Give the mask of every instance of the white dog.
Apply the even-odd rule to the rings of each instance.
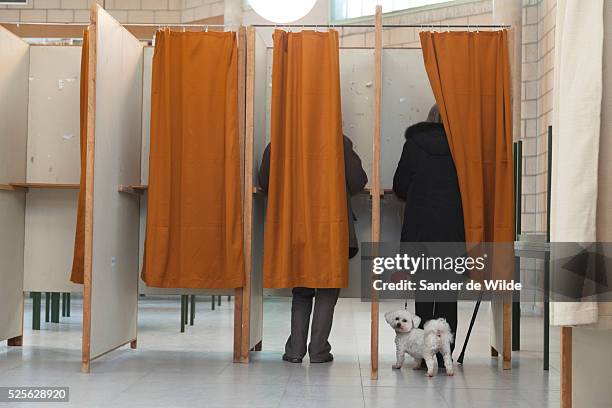
[[[434,368],[437,364],[436,355],[439,351],[443,357],[447,375],[453,376],[453,366],[451,354],[451,344],[453,341],[453,335],[449,326],[445,319],[441,318],[432,320],[426,322],[423,329],[418,328],[421,318],[407,310],[400,310],[386,313],[385,318],[388,323],[396,331],[396,336],[395,340],[397,361],[393,368],[398,370],[402,367],[406,353],[413,357],[415,361],[414,369],[419,369],[421,364],[422,359],[424,359],[427,367],[427,376],[432,377],[434,373]]]

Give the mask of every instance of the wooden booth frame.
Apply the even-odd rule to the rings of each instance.
[[[137,343],[136,334],[125,339],[106,352],[92,356],[91,349],[92,310],[93,230],[93,209],[95,153],[96,125],[95,115],[96,107],[96,94],[95,90],[98,77],[96,70],[97,54],[96,33],[103,8],[94,4],[92,8],[90,31],[90,43],[87,142],[87,159],[85,229],[85,276],[83,349],[82,370],[89,373],[91,361],[115,349],[127,344],[136,349]],[[243,194],[243,210],[245,257],[245,287],[235,289],[233,362],[247,363],[249,359],[249,350],[261,350],[261,327],[257,328],[257,321],[253,322],[250,264],[250,224],[247,218],[250,194]],[[249,143],[245,143],[245,114],[246,106],[245,93],[247,46],[245,27],[240,27],[238,31],[238,100],[240,155],[241,167],[246,169],[245,152]],[[115,187],[117,192],[129,193],[137,198],[147,190],[147,186],[140,183],[140,173],[138,180],[131,180]],[[114,23],[122,30],[126,30],[123,26],[115,21]],[[136,300],[138,293],[137,289],[133,294]],[[244,178],[240,183],[246,185]]]
[[[371,199],[372,222],[371,229],[371,242],[376,243],[381,241],[381,196],[390,192],[381,188],[381,118],[382,96],[382,55],[383,51],[382,38],[382,31],[384,26],[382,20],[382,6],[377,6],[375,15],[374,34],[374,47],[347,47],[351,48],[365,48],[374,50],[373,102],[372,123],[372,157],[369,194]],[[253,173],[249,170],[253,165],[253,142],[255,130],[254,118],[255,82],[255,45],[256,31],[254,26],[247,28],[246,111],[245,161],[245,227],[253,224],[252,210],[253,200],[252,196],[259,193],[253,182]],[[502,353],[502,369],[511,369],[511,339],[512,303],[502,299],[499,303],[502,314],[498,316],[501,329],[500,336],[492,336],[499,341],[491,345],[491,353],[497,356],[497,349]],[[374,290],[371,299],[370,356],[371,370],[370,377],[374,380],[378,379],[379,361],[379,326],[380,302]],[[253,239],[250,229],[245,234],[245,243]],[[247,353],[250,349],[245,343],[242,350]],[[253,260],[250,250],[246,259]],[[355,27],[372,27],[371,25],[357,26]],[[248,336],[243,333],[243,342]],[[247,262],[250,269],[253,262]],[[254,283],[249,282],[252,291]],[[494,28],[499,26],[490,26]]]

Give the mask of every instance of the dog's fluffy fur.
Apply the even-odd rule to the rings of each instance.
[[[452,376],[454,372],[451,354],[451,344],[453,341],[453,335],[449,326],[445,319],[441,318],[432,320],[426,322],[423,329],[418,328],[421,318],[407,310],[400,310],[386,313],[385,318],[387,322],[396,332],[396,336],[395,340],[397,361],[393,368],[400,369],[404,363],[405,353],[407,353],[414,358],[415,364],[414,369],[419,369],[424,358],[427,368],[427,376],[432,377],[434,374],[434,367],[438,365],[436,355],[439,351],[443,357],[447,375]]]

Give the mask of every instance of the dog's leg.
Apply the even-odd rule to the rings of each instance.
[[[450,344],[447,344],[443,346],[441,351],[443,356],[444,364],[446,371],[446,372],[448,376],[452,376],[454,374],[452,356],[450,346]]]
[[[427,371],[426,376],[431,377],[433,377],[434,373],[435,361],[437,364],[437,360],[433,357],[436,357],[431,355],[426,355],[425,357],[424,355],[425,362],[427,366]]]
[[[396,364],[391,367],[394,369],[401,369],[402,366],[404,362],[405,356],[405,354],[403,350],[396,349]]]

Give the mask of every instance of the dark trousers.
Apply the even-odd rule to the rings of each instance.
[[[306,355],[311,312],[312,312],[311,339],[307,349],[311,360],[323,360],[330,354],[331,346],[328,341],[332,326],[334,310],[341,289],[332,288],[318,289],[297,287],[292,289],[291,333],[286,343],[285,352],[287,356],[295,358],[302,358]],[[313,308],[314,299],[314,313]]]
[[[415,312],[421,319],[420,328],[422,329],[425,323],[430,320],[437,318],[445,318],[451,329],[452,333],[456,335],[457,327],[457,302],[421,302],[417,301],[415,304]],[[437,356],[439,368],[444,366],[442,355],[438,352]],[[451,353],[455,347],[454,341],[451,345]]]

